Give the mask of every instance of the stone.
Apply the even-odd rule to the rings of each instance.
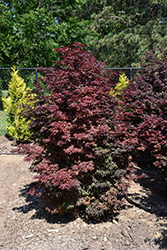
[[[54,232],[58,233],[60,231],[57,229],[47,229],[48,232]]]
[[[24,238],[28,239],[34,236],[34,234],[30,234],[32,235],[28,235]]]
[[[104,235],[103,241],[106,242],[107,241],[107,237],[105,236]]]

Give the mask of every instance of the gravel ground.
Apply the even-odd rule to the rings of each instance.
[[[149,213],[144,210],[132,205],[125,200],[125,206],[115,218],[108,218],[108,220],[95,223],[76,216],[70,215],[63,216],[57,215],[52,216],[43,209],[36,199],[31,199],[25,193],[27,186],[32,182],[33,174],[29,170],[30,163],[24,162],[24,156],[20,155],[7,155],[14,146],[14,142],[9,140],[1,135],[0,140],[0,206],[0,249],[27,250],[71,250],[107,250],[111,249],[116,250],[128,250],[133,249],[138,250],[167,249],[167,218],[164,216],[158,216],[154,213]],[[133,200],[146,206],[167,212],[167,196],[164,191],[164,182],[162,186],[157,177],[155,172],[147,169],[148,178],[132,185],[129,191],[129,197]]]

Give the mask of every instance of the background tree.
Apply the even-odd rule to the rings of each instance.
[[[166,0],[145,0],[141,1],[129,0],[128,1],[122,0],[115,1],[107,0],[64,0],[60,1],[48,0],[34,1],[21,0],[19,1],[13,0],[1,1],[0,6],[1,23],[0,24],[0,66],[9,66],[13,65],[27,67],[36,67],[41,66],[48,67],[52,67],[57,59],[54,50],[56,47],[67,46],[76,41],[87,44],[89,50],[93,51],[96,58],[101,61],[105,61],[108,66],[115,67],[140,66],[140,62],[145,51],[149,51],[152,47],[164,45],[167,46],[167,5]]]
[[[80,22],[77,17],[74,16],[74,12],[76,8],[80,8],[82,0],[44,1],[32,1],[22,0],[20,1],[13,0],[9,1],[2,1],[0,4],[0,13],[1,17],[0,30],[0,66],[11,66],[13,65],[27,67],[33,67],[40,66],[51,67],[57,58],[54,52],[54,49],[63,45],[67,45],[72,43],[76,40],[80,42],[85,41],[88,32],[87,25],[87,20]]]
[[[91,13],[91,22],[90,27],[97,35],[89,39],[89,48],[94,51],[95,57],[102,61],[106,62],[108,66],[117,67],[140,66],[140,61],[145,51],[147,51],[156,46],[167,45],[167,18],[167,4],[165,0],[158,1],[154,0],[140,1],[132,1],[134,0],[125,1],[119,0],[117,1],[105,0],[103,6],[100,6],[98,10],[96,8],[96,13]]]

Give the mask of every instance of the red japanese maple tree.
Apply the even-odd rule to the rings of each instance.
[[[36,181],[31,186],[29,191],[32,195],[36,195],[46,206],[51,213],[56,213],[73,212],[80,208],[90,216],[97,218],[106,213],[112,213],[120,207],[121,200],[127,189],[133,170],[129,162],[129,155],[133,148],[123,143],[120,136],[124,133],[123,129],[119,129],[120,125],[115,116],[117,100],[108,93],[115,84],[119,73],[112,72],[108,73],[104,68],[104,64],[96,60],[91,53],[86,51],[84,44],[75,43],[70,46],[56,49],[56,52],[60,54],[60,60],[55,62],[55,68],[50,69],[42,68],[40,70],[44,76],[36,86],[35,90],[37,94],[34,110],[28,106],[24,113],[25,117],[33,119],[30,125],[30,129],[33,133],[34,145],[21,146],[20,150],[27,154],[26,160],[32,161],[31,171],[37,172]]]

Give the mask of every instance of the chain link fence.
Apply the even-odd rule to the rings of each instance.
[[[6,121],[7,119],[5,111],[3,109],[2,97],[7,97],[8,95],[8,85],[11,80],[11,75],[12,69],[10,68],[0,68],[0,135],[4,135],[7,133],[6,126]],[[36,68],[16,68],[19,70],[18,74],[23,78],[25,82],[27,87],[33,88],[33,82],[41,77],[41,75],[37,70]],[[128,79],[132,79],[133,76],[136,75],[140,68],[105,68],[108,70],[112,70],[117,72],[120,71],[124,72],[128,78]]]

